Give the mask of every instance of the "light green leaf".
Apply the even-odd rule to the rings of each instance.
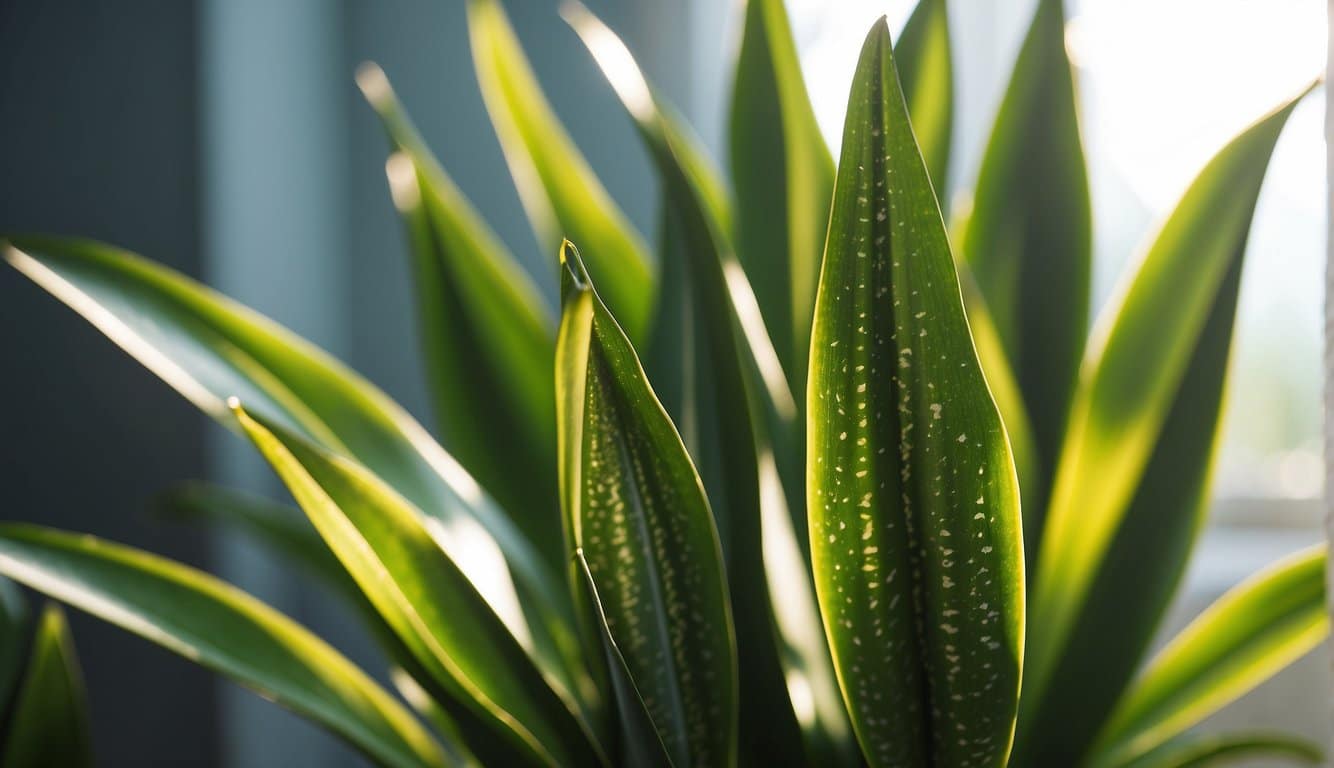
[[[1087,176],[1080,139],[1071,66],[1065,51],[1065,18],[1061,0],[1041,0],[1023,44],[982,160],[972,202],[960,239],[962,255],[975,276],[1020,387],[1033,430],[1039,483],[1026,484],[1024,499],[1027,520],[1040,527],[1026,527],[1027,562],[1036,564],[1046,492],[1059,452],[1087,332],[1091,270],[1091,217]]]
[[[238,425],[224,401],[231,395],[242,399],[250,411],[275,421],[367,467],[430,518],[434,537],[513,630],[561,648],[573,621],[568,595],[558,588],[559,572],[547,567],[537,551],[464,470],[415,420],[381,391],[321,351],[271,321],[170,270],[123,251],[87,241],[47,238],[15,238],[10,247],[0,246],[6,260],[73,309],[202,410],[232,429]]]
[[[587,724],[576,712],[574,676],[527,636],[516,637],[482,599],[470,581],[438,545],[422,516],[410,503],[361,466],[319,448],[283,428],[260,420],[235,405],[237,416],[247,434],[273,466],[335,555],[382,617],[432,679],[489,726],[493,738],[506,740],[513,748],[509,759],[530,764],[566,765],[597,760],[597,751]],[[541,672],[526,653],[546,661]]]
[[[1023,570],[1018,486],[1005,432],[974,352],[944,225],[912,132],[893,60],[887,26],[882,18],[867,37],[853,82],[815,317],[808,396],[808,508],[817,593],[847,706],[864,753],[872,765],[1004,765],[1012,738],[1023,644]]]
[[[88,536],[64,533],[34,526],[9,524],[0,526],[0,573],[151,641],[234,680],[334,732],[381,764],[396,766],[448,765],[439,747],[408,711],[347,659],[303,627],[246,594],[206,574],[155,556]]]
[[[90,741],[85,689],[74,646],[65,617],[58,605],[47,605],[38,621],[22,685],[17,692],[8,720],[4,743],[0,748],[0,763],[9,768],[76,768],[93,765]]]
[[[1245,693],[1320,644],[1330,633],[1325,603],[1326,551],[1322,544],[1281,560],[1228,591],[1158,653],[1117,706],[1093,749],[1093,766],[1116,766],[1143,755]]]
[[[834,180],[834,164],[817,124],[805,85],[783,0],[750,0],[747,6],[730,112],[730,156],[737,211],[735,233],[737,254],[753,284],[759,307],[792,390],[804,388],[813,303]]]
[[[1291,764],[1320,765],[1325,757],[1321,748],[1307,741],[1281,733],[1242,732],[1219,735],[1189,735],[1176,738],[1141,757],[1124,764],[1123,768],[1191,768],[1227,764],[1235,761],[1263,759]]]
[[[1289,100],[1224,147],[1197,177],[1148,249],[1121,296],[1109,305],[1085,364],[1055,485],[1033,592],[1029,649],[1016,757],[1060,764],[1078,760],[1104,721],[1135,671],[1177,586],[1207,509],[1209,482],[1221,416],[1233,322],[1249,224],[1271,152],[1295,101]]]
[[[596,294],[573,246],[562,247],[563,312],[557,343],[556,383],[558,396],[561,495],[568,538],[584,555],[609,628],[673,762],[679,765],[730,765],[737,759],[737,660],[730,606],[717,534],[703,487],[677,432],[649,386],[628,339]]]
[[[597,277],[609,304],[635,341],[646,339],[655,290],[654,276],[646,247],[579,152],[549,105],[498,0],[468,0],[468,16],[473,57],[482,93],[521,199],[534,226],[542,253],[554,252],[566,236],[588,249],[590,269]]]
[[[948,16],[945,0],[919,0],[903,29],[895,49],[895,57],[914,133],[938,199],[943,209],[948,203],[948,175],[953,125],[953,74]]]
[[[404,112],[382,70],[367,63],[358,70],[357,82],[382,121],[396,151],[385,165],[393,200],[405,223],[412,252],[425,357],[444,445],[513,517],[520,529],[544,552],[553,568],[563,568],[566,557],[560,545],[559,513],[556,504],[554,391],[549,368],[554,349],[555,322],[534,283],[444,171]],[[516,467],[525,474],[526,482],[512,482]]]

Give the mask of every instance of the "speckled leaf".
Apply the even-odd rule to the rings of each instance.
[[[423,350],[443,443],[509,514],[557,570],[564,566],[556,501],[554,392],[549,370],[554,349],[555,319],[535,284],[444,171],[408,118],[383,72],[371,63],[358,69],[357,83],[380,117],[396,151],[385,165],[393,200],[405,224],[414,267]],[[516,469],[524,474],[526,482],[513,482]]]
[[[561,496],[568,538],[585,556],[608,628],[673,762],[679,765],[731,765],[737,758],[737,667],[730,606],[717,534],[703,487],[677,432],[649,386],[629,341],[595,292],[573,246],[562,247],[563,314],[556,347]]]
[[[804,385],[813,304],[834,179],[834,163],[814,117],[783,0],[749,0],[732,95],[730,118],[730,158],[736,209],[735,232],[737,254],[753,284],[758,305],[792,389],[799,392]]]
[[[79,768],[92,765],[92,758],[85,690],[73,642],[64,614],[57,605],[47,605],[37,623],[22,682],[13,702],[0,752],[0,764],[10,768]]]
[[[664,286],[679,289],[679,294],[662,293],[658,306],[683,305],[679,334],[681,360],[648,369],[656,381],[679,377],[684,402],[668,410],[677,420],[716,517],[729,579],[737,638],[741,707],[739,733],[741,751],[760,765],[788,760],[803,750],[802,731],[789,698],[768,591],[763,557],[756,426],[776,394],[786,406],[789,419],[796,417],[794,403],[746,277],[728,244],[726,197],[718,174],[681,124],[634,67],[634,60],[612,31],[572,1],[562,11],[604,69],[642,135],[662,181],[667,242],[672,248],[663,253]],[[660,327],[654,329],[654,341],[661,340]]]
[[[417,510],[363,467],[326,452],[285,429],[253,417],[236,404],[237,417],[246,432],[280,476],[325,541],[378,612],[430,676],[492,729],[492,738],[512,744],[509,760],[527,764],[567,765],[597,761],[597,748],[574,700],[575,684],[555,660],[548,658],[540,671],[528,654],[544,657],[530,637],[516,635],[496,616],[452,560],[441,550]]]
[[[1110,302],[1085,364],[1055,482],[1040,559],[1036,570],[1021,716],[1014,755],[1026,763],[1075,763],[1083,754],[1138,668],[1179,582],[1207,509],[1210,477],[1222,413],[1233,323],[1250,220],[1271,152],[1295,100],[1289,100],[1224,147],[1201,172],[1153,240],[1119,298]]]
[[[225,675],[341,736],[355,747],[385,766],[440,766],[449,764],[439,747],[405,708],[348,660],[312,633],[254,598],[206,574],[150,554],[83,535],[70,534],[34,526],[9,524],[0,527],[0,573],[151,641],[194,662]]]
[[[1290,765],[1321,765],[1324,758],[1323,750],[1317,745],[1287,734],[1272,732],[1242,732],[1225,734],[1186,735],[1177,738],[1141,757],[1124,764],[1120,768],[1199,768],[1245,761],[1265,760],[1265,766],[1275,762]]]
[[[944,209],[948,203],[948,175],[953,127],[953,74],[948,14],[945,0],[919,0],[903,29],[895,49],[896,62],[914,133],[939,202]]]
[[[609,305],[637,343],[646,339],[656,282],[646,246],[598,179],[550,107],[498,0],[468,0],[468,17],[474,63],[484,99],[522,201],[537,234],[541,253],[554,252],[566,236],[588,249],[590,270],[598,279]]]
[[[854,77],[815,316],[808,398],[808,472],[810,533],[817,592],[845,699],[864,753],[871,765],[1001,766],[1006,762],[1014,725],[1023,642],[1023,577],[1018,488],[1005,432],[974,352],[944,225],[912,133],[893,62],[887,26],[882,18],[870,31]]]
[[[1047,490],[1058,455],[1087,332],[1091,283],[1091,216],[1087,175],[1079,133],[1072,69],[1065,51],[1065,19],[1062,0],[1041,0],[1023,44],[984,154],[960,242],[963,259],[969,264],[994,319],[999,338],[1016,375],[1033,430],[1039,482],[1025,485],[1027,563],[1035,564],[1040,535]]]
[[[1322,544],[1281,560],[1228,591],[1161,650],[1144,670],[1113,713],[1096,744],[1091,763],[1099,768],[1121,765],[1152,750],[1245,693],[1320,644],[1329,635],[1329,619],[1325,603],[1326,551]]]

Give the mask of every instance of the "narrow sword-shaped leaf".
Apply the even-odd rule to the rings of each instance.
[[[1320,765],[1324,758],[1323,749],[1307,741],[1282,733],[1252,732],[1181,736],[1136,759],[1124,764],[1121,768],[1198,768],[1229,763],[1241,760],[1255,760],[1278,761],[1288,764]]]
[[[1073,76],[1065,50],[1065,19],[1062,0],[1040,0],[987,144],[960,242],[963,259],[969,264],[994,319],[1000,339],[1018,380],[1034,434],[1040,483],[1024,487],[1027,521],[1040,526],[1049,485],[1059,452],[1087,332],[1091,278],[1091,217],[1087,174],[1080,141]],[[1027,563],[1038,563],[1041,527],[1026,528]]]
[[[13,703],[3,745],[0,749],[0,763],[9,768],[76,768],[93,765],[84,686],[72,638],[63,612],[54,604],[46,607],[38,621],[22,684]]]
[[[610,631],[673,762],[680,765],[732,765],[737,758],[737,662],[729,600],[716,530],[703,487],[674,427],[651,390],[627,337],[595,292],[573,246],[562,247],[563,315],[558,335],[556,374],[559,422],[561,498],[568,538],[584,555]]]
[[[597,762],[597,750],[587,724],[575,711],[573,683],[568,677],[544,676],[524,651],[532,640],[515,637],[493,612],[454,563],[436,543],[418,511],[363,467],[328,453],[283,428],[260,420],[234,404],[240,425],[277,472],[343,566],[421,666],[455,698],[491,726],[493,738],[509,740],[513,749],[510,759],[529,764],[569,765]],[[547,670],[560,669],[557,663],[548,663]]]
[[[1134,673],[1178,584],[1207,508],[1209,482],[1221,417],[1231,337],[1247,235],[1269,157],[1296,99],[1289,100],[1234,139],[1207,164],[1155,237],[1119,298],[1110,303],[1085,363],[1058,472],[1032,595],[1032,621],[1016,757],[1058,763],[1075,762],[1087,747]]]
[[[854,77],[815,316],[808,395],[808,485],[811,544],[818,597],[844,696],[866,758],[873,765],[1001,766],[1007,759],[1014,726],[1023,642],[1023,569],[1018,486],[1005,432],[974,352],[943,221],[913,136],[895,69],[884,18],[870,30]]]
[[[1325,602],[1326,550],[1322,544],[1275,563],[1223,595],[1157,654],[1116,708],[1098,740],[1091,762],[1095,766],[1117,766],[1146,753],[1245,693],[1321,643],[1330,634]]]
[[[565,557],[560,545],[559,512],[556,505],[554,394],[549,369],[554,349],[555,320],[535,284],[444,171],[403,110],[382,70],[366,63],[357,72],[358,85],[381,119],[395,151],[385,165],[393,200],[404,221],[413,258],[424,353],[444,445],[497,500],[534,544],[543,550],[553,568],[564,567]],[[516,466],[526,475],[526,482],[512,482]]]
[[[894,50],[903,90],[915,136],[942,209],[948,205],[948,176],[953,128],[953,73],[948,14],[945,0],[919,0],[903,29]]]
[[[756,298],[792,390],[799,391],[804,384],[813,305],[834,180],[834,165],[815,118],[805,85],[783,0],[751,0],[747,4],[742,41],[735,75],[730,114],[730,158],[736,205],[735,238],[738,257],[754,285]]]
[[[9,524],[0,526],[0,573],[140,636],[201,665],[225,675],[339,735],[379,763],[394,766],[448,765],[439,747],[408,711],[346,658],[309,631],[250,596],[206,574],[150,554],[83,535],[70,534],[34,526]]]
[[[646,246],[588,165],[548,103],[498,0],[468,0],[468,18],[474,63],[485,102],[525,208],[537,234],[541,253],[551,253],[568,236],[588,249],[590,269],[596,275],[608,302],[634,341],[646,339],[656,285]]]

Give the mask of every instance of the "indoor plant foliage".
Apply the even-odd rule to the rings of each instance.
[[[550,110],[497,0],[469,0],[468,13],[479,83],[541,247],[559,258],[560,308],[555,311],[432,156],[377,67],[363,67],[357,81],[384,123],[392,149],[386,171],[415,265],[422,338],[442,443],[368,382],[274,323],[161,266],[106,246],[61,238],[12,237],[4,257],[205,411],[255,444],[303,510],[198,485],[168,496],[170,513],[245,531],[346,598],[380,641],[397,696],[297,623],[209,575],[120,545],[23,524],[0,527],[0,573],[211,667],[324,726],[382,765],[1014,765],[1177,766],[1251,753],[1317,761],[1318,749],[1278,733],[1194,738],[1189,728],[1322,641],[1324,551],[1298,553],[1229,592],[1155,656],[1146,653],[1204,518],[1246,236],[1266,164],[1295,97],[1259,119],[1209,162],[1152,241],[1087,340],[1091,238],[1088,193],[1059,0],[1039,2],[967,204],[941,214],[952,127],[952,78],[945,0],[922,0],[895,47],[882,19],[869,33],[852,83],[840,159],[836,165],[815,126],[781,0],[750,0],[735,75],[728,182],[642,75],[615,35],[577,4],[562,12],[603,68],[641,134],[662,186],[662,227],[655,248],[629,224]],[[78,677],[57,612],[44,619],[28,655],[20,602],[8,599],[0,681],[28,680],[7,717],[13,744],[20,720],[79,723]],[[41,707],[19,706],[50,685]]]

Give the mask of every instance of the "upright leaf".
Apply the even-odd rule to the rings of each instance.
[[[1065,19],[1062,0],[1041,0],[1021,49],[981,163],[970,213],[962,230],[962,255],[975,275],[1019,384],[1032,426],[1041,482],[1025,489],[1026,517],[1037,526],[1026,529],[1027,562],[1036,563],[1046,493],[1061,444],[1087,331],[1091,269],[1091,218],[1087,174],[1080,141],[1073,77],[1065,49]]]
[[[808,487],[811,543],[817,591],[844,697],[864,753],[872,765],[1001,766],[1006,762],[1014,725],[1023,642],[1023,567],[1017,482],[1005,432],[974,352],[946,233],[926,170],[913,138],[890,47],[889,29],[882,18],[866,39],[852,85],[827,244],[817,298],[808,393]]]
[[[1247,692],[1318,645],[1330,634],[1325,600],[1326,553],[1324,545],[1311,548],[1272,565],[1226,593],[1159,652],[1118,705],[1099,738],[1091,760],[1094,766],[1115,766],[1140,757]]]
[[[737,661],[729,600],[716,530],[701,483],[676,431],[649,386],[628,339],[595,293],[575,249],[567,243],[562,249],[563,312],[557,343],[557,382],[561,468],[561,497],[569,540],[583,553],[609,630],[673,763],[680,765],[730,765],[736,761]]]
[[[834,164],[817,124],[804,81],[783,0],[750,0],[747,5],[741,47],[736,70],[730,114],[730,156],[736,208],[735,234],[737,254],[753,284],[759,307],[793,391],[804,386],[813,305],[834,180]]]
[[[9,768],[74,768],[93,765],[84,686],[72,639],[63,613],[58,606],[49,604],[38,621],[22,685],[18,691],[8,723],[4,744],[0,748],[0,763]]]
[[[589,250],[590,269],[597,276],[608,301],[633,339],[640,342],[646,338],[654,293],[654,276],[646,247],[563,128],[544,95],[499,0],[468,0],[468,18],[474,63],[484,99],[524,205],[536,231],[541,252],[550,253],[568,236]]]
[[[493,496],[557,569],[565,563],[559,537],[559,513],[556,506],[554,394],[549,369],[554,347],[555,321],[534,283],[443,170],[402,109],[383,71],[371,63],[358,70],[357,83],[380,117],[396,151],[385,165],[394,203],[403,218],[413,258],[424,351],[442,437],[446,447]],[[513,482],[516,468],[524,474],[526,482]]]
[[[151,641],[186,658],[225,675],[334,732],[373,759],[387,766],[449,765],[436,742],[398,702],[338,652],[304,628],[250,596],[200,571],[136,550],[89,537],[25,525],[0,525],[0,573]]]
[[[9,580],[0,578],[0,731],[3,731],[3,717],[9,702],[22,673],[23,665],[28,648],[31,623],[26,601],[17,586]]]
[[[948,173],[953,127],[953,72],[946,0],[919,0],[903,29],[894,52],[914,133],[938,199],[943,207],[947,205]]]
[[[573,675],[552,658],[540,672],[524,650],[542,655],[529,637],[515,637],[435,541],[418,511],[364,468],[326,452],[286,430],[253,417],[236,405],[238,419],[250,438],[270,462],[343,566],[417,661],[446,691],[491,727],[492,737],[512,744],[509,760],[532,764],[566,765],[596,761],[597,753],[587,725],[575,711]]]
[[[1247,233],[1270,154],[1295,101],[1289,100],[1224,147],[1197,177],[1150,246],[1119,299],[1111,302],[1085,364],[1057,476],[1033,593],[1031,630],[1016,758],[1065,764],[1079,759],[1131,679],[1176,588],[1207,509],[1209,481],[1219,429],[1234,316]]]

